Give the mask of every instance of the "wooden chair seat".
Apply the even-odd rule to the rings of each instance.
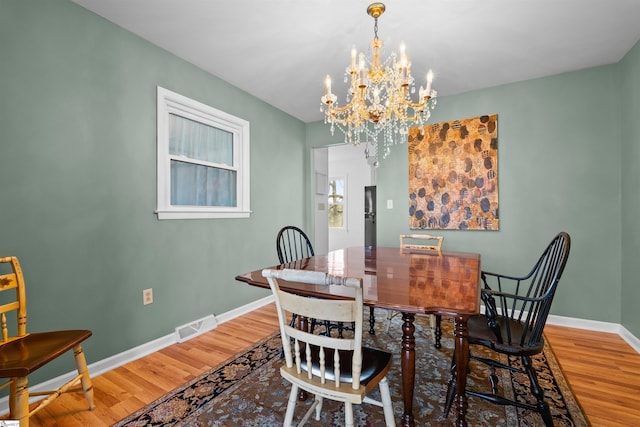
[[[496,339],[496,331],[488,326],[488,319],[484,314],[471,317],[468,321],[468,336],[470,344],[476,344],[485,346],[502,353],[515,356],[523,356],[534,355],[540,353],[544,346],[544,337],[534,343],[529,343],[527,339],[528,335],[524,330],[527,326],[517,320],[506,318],[500,318],[496,319],[498,328],[502,331],[509,330],[513,335],[519,339],[523,336],[526,344],[521,344],[517,341],[515,342],[507,340],[502,342]]]
[[[0,346],[0,377],[4,378],[17,377],[26,377],[41,367],[65,353],[89,338],[93,333],[89,330],[64,330],[59,331],[36,333],[31,333],[23,337],[15,339]]]

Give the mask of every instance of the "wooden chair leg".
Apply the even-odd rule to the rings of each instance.
[[[455,357],[452,359],[450,371],[450,376],[447,387],[447,391],[444,412],[444,418],[448,418],[453,402],[457,393],[456,390],[457,379],[456,370]]]
[[[381,400],[383,407],[384,415],[385,419],[385,423],[387,427],[395,427],[395,419],[390,393],[388,381],[386,377],[380,381],[379,385]]]
[[[10,386],[9,397],[8,401],[10,413],[9,411],[9,418],[11,419],[15,419],[15,415],[17,404],[17,400],[16,402],[17,393],[16,380],[14,377],[11,381]]]
[[[28,381],[27,377],[17,377],[11,387],[15,394],[9,398],[14,402],[14,406],[12,410],[11,418],[18,420],[20,427],[29,427],[29,402]]]
[[[316,396],[315,398],[317,402],[317,404],[315,410],[315,418],[316,420],[320,420],[323,402],[323,397],[319,396]]]
[[[530,357],[524,356],[521,359],[526,372],[530,380],[531,390],[537,401],[536,406],[541,415],[546,427],[553,427],[553,421],[549,406],[544,399],[544,391],[540,386]]]
[[[298,385],[292,384],[291,392],[290,393],[284,421],[283,427],[291,427],[293,419],[295,407],[296,403],[298,399]]]
[[[89,404],[89,410],[95,410],[95,405],[93,401],[93,392],[92,383],[88,369],[86,363],[86,361],[81,345],[78,345],[73,348],[74,353],[74,357],[78,373],[83,376],[81,378],[81,383],[84,394]]]
[[[370,329],[369,330],[369,334],[374,335],[375,335],[375,328],[374,330],[375,324],[375,311],[373,306],[372,306],[370,307],[369,308],[370,313],[369,320],[369,325]]]
[[[345,417],[345,427],[354,427],[354,419],[353,406],[351,402],[346,402],[344,403]]]
[[[434,332],[435,338],[435,342],[434,346],[438,349],[441,348],[441,342],[442,332],[441,328],[442,316],[440,315],[434,315],[435,319],[435,328]]]

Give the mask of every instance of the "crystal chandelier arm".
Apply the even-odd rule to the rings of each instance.
[[[333,105],[329,105],[326,114],[329,122],[334,122],[338,123],[342,125],[354,124],[358,123],[362,121],[362,114],[358,114],[359,110],[356,108],[359,103],[353,101],[358,97],[354,97],[349,104],[340,107]]]
[[[426,96],[421,102],[409,102],[408,101],[407,106],[412,108],[414,109],[418,109],[419,110],[424,108],[428,103],[431,98],[430,96]]]
[[[327,105],[326,115],[330,116],[330,120],[335,120],[344,125],[352,121],[355,113],[359,110],[358,106],[365,103],[366,92],[367,86],[362,84],[358,84],[359,80],[356,73],[351,72],[352,77],[351,88],[354,93],[349,103],[344,106],[338,106],[335,104],[336,96],[330,93],[322,98],[322,102]]]

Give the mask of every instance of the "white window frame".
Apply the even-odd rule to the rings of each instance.
[[[250,125],[248,121],[242,119],[158,86],[157,91],[157,211],[158,219],[198,219],[221,218],[248,218],[251,212],[250,207]],[[172,114],[232,133],[233,137],[233,169],[237,171],[236,194],[237,207],[218,206],[179,206],[171,205],[171,173],[170,169],[171,161],[174,157],[169,154],[169,114]]]
[[[329,224],[329,228],[335,230],[348,230],[348,215],[347,209],[348,185],[347,176],[345,175],[343,176],[333,176],[328,179],[327,184],[327,202],[328,206],[327,211],[328,213],[332,205],[329,202],[328,198],[331,194],[330,191],[330,187],[329,183],[332,181],[339,180],[343,181],[343,185],[344,189],[343,193],[342,206],[343,211],[342,215],[343,222],[341,227],[331,227]]]

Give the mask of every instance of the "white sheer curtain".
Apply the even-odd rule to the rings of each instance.
[[[170,113],[169,126],[169,152],[172,157],[171,164],[171,205],[210,206],[237,206],[236,189],[237,174],[235,170],[225,167],[233,167],[233,133],[175,115]]]

